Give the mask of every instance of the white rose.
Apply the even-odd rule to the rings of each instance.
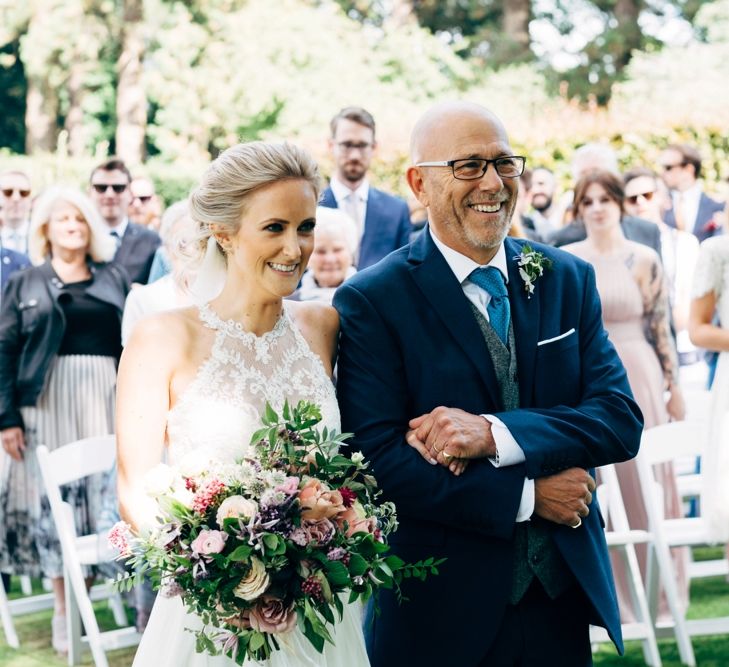
[[[183,486],[176,486],[171,496],[174,499],[180,503],[186,508],[191,509],[194,496],[193,492]]]
[[[258,506],[256,502],[239,495],[227,497],[221,504],[216,515],[217,524],[222,528],[225,519],[230,518],[242,518],[249,519],[255,516],[258,510]]]
[[[234,595],[246,601],[251,601],[261,596],[265,591],[269,584],[269,577],[265,569],[264,563],[254,556],[251,560],[251,569],[247,575],[239,583],[233,590]]]
[[[166,464],[160,463],[146,473],[144,477],[144,489],[146,494],[152,497],[157,497],[171,491],[176,478],[175,470]]]
[[[196,449],[186,454],[181,460],[178,466],[180,473],[185,477],[197,477],[211,468],[211,459],[210,454],[200,449]]]
[[[364,460],[364,456],[362,452],[359,451],[352,453],[351,460],[353,464],[357,465],[361,464]]]

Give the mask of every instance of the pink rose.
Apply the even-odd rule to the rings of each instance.
[[[313,543],[323,546],[329,543],[334,537],[336,530],[335,524],[329,519],[322,519],[318,521],[313,521],[304,519],[299,527],[294,528],[288,536],[297,546],[306,547]]]
[[[310,521],[317,521],[326,518],[333,518],[344,510],[343,499],[340,492],[331,490],[325,485],[317,479],[311,478],[305,484],[299,493],[299,499],[302,510],[301,515],[303,519]]]
[[[348,525],[346,533],[347,537],[351,537],[358,532],[364,532],[374,534],[377,529],[377,519],[373,516],[368,517],[361,503],[356,500],[352,505],[339,515],[336,519],[339,526],[343,527],[345,520]]]
[[[276,633],[287,633],[294,629],[296,625],[297,616],[293,607],[286,607],[281,599],[265,594],[251,611],[249,620],[252,628],[261,632]]]
[[[296,494],[298,490],[298,486],[300,482],[299,477],[293,476],[288,476],[283,483],[276,487],[276,490],[284,493],[290,496]]]
[[[225,542],[228,536],[223,532],[216,530],[209,530],[203,529],[191,545],[193,553],[200,555],[208,555],[221,552],[225,546]]]

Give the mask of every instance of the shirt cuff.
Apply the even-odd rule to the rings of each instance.
[[[516,518],[516,522],[523,522],[529,520],[534,512],[535,500],[535,491],[534,480],[525,477],[520,506]]]
[[[482,417],[491,423],[491,432],[495,443],[496,453],[495,457],[489,457],[489,461],[496,467],[500,467],[518,464],[525,461],[525,456],[523,451],[506,426],[501,420],[492,415],[482,414]]]

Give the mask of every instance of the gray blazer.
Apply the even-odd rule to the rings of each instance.
[[[146,284],[148,280],[155,253],[161,242],[160,238],[155,232],[134,223],[129,222],[119,247],[114,258],[114,262],[122,266],[126,271],[132,283]]]
[[[621,223],[626,239],[651,247],[661,256],[661,244],[660,229],[655,223],[639,218],[631,216],[623,216]],[[582,220],[575,220],[568,225],[556,231],[548,241],[552,245],[557,247],[584,240],[586,236],[586,231]]]

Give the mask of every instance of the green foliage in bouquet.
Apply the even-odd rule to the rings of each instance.
[[[261,428],[251,436],[251,456],[231,464],[205,460],[199,447],[175,469],[162,465],[153,470],[147,488],[159,503],[159,525],[146,535],[130,537],[122,524],[113,529],[110,540],[122,553],[133,573],[121,578],[117,585],[126,589],[145,574],[151,577],[164,596],[180,595],[185,608],[201,618],[204,628],[195,631],[198,651],[229,656],[239,665],[247,659],[264,660],[286,645],[286,635],[297,627],[319,653],[332,640],[331,627],[343,617],[345,605],[367,600],[379,589],[394,589],[401,601],[400,585],[405,578],[434,576],[444,559],[407,564],[391,552],[386,539],[397,527],[396,507],[390,502],[379,502],[377,483],[362,455],[356,452],[349,457],[339,452],[349,435],[319,427],[322,413],[317,405],[303,401],[293,408],[286,401],[280,415],[267,403]]]

